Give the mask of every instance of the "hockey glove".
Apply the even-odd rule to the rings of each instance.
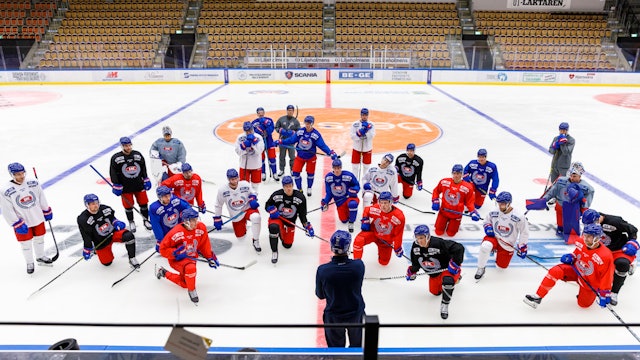
[[[116,219],[113,223],[114,230],[118,231],[126,228],[126,224],[125,223],[121,221]]]
[[[216,269],[220,265],[218,260],[215,254],[213,254],[212,257],[208,258],[207,259],[209,267]]]
[[[566,135],[564,134],[560,134],[557,141],[560,146],[566,144],[568,141],[568,139]]]
[[[490,224],[484,224],[484,231],[487,236],[491,237],[495,237],[495,233],[492,225]]]
[[[494,200],[496,197],[496,189],[493,189],[493,188],[489,190],[488,195],[490,199],[490,200]]]
[[[52,211],[50,207],[46,210],[43,210],[43,214],[46,221],[48,221],[52,220]]]
[[[399,196],[394,196],[392,200],[393,200],[393,204],[398,204],[399,202],[399,198],[400,200]]]
[[[221,216],[214,216],[213,218],[214,224],[214,228],[219,231],[222,229],[222,220]]]
[[[417,273],[412,271],[411,267],[410,265],[407,269],[406,278],[407,281],[412,281],[416,279],[416,277]]]
[[[249,196],[249,205],[251,209],[255,209],[259,208],[259,205],[258,200],[256,195],[252,194],[250,195]]]
[[[481,218],[480,214],[476,211],[478,210],[475,210],[470,213],[471,220],[472,219],[474,221],[479,221]]]
[[[627,242],[621,249],[623,253],[629,256],[635,256],[638,250],[639,246],[638,242],[634,239],[632,239]]]
[[[279,140],[275,140],[274,143],[275,146],[281,146],[282,144],[282,140],[278,139]]]
[[[242,150],[246,150],[251,147],[251,141],[247,139],[245,139],[241,144],[241,148]]]
[[[527,255],[528,249],[528,248],[527,244],[520,244],[518,248],[518,250],[517,254],[520,258],[525,259]]]
[[[370,231],[370,225],[371,227],[370,220],[368,217],[363,217],[361,220],[361,230],[364,231]]]
[[[335,152],[334,150],[331,150],[329,154],[332,160],[336,160],[340,158],[339,157]]]
[[[155,251],[159,253],[160,251],[160,246],[161,240],[159,240],[156,242]]]
[[[274,206],[273,205],[266,208],[266,209],[269,214],[270,219],[278,219],[280,216],[278,209]]]
[[[112,191],[116,196],[121,196],[121,195],[123,191],[123,186],[120,184],[113,184]]]
[[[598,289],[597,293],[598,293],[599,306],[604,307],[606,307],[611,301],[611,291],[609,290],[604,290]]]
[[[149,178],[145,178],[143,181],[143,187],[145,191],[151,190],[152,184]]]
[[[363,189],[366,191],[368,191],[372,190],[371,184],[370,183],[366,183],[363,185]]]
[[[394,251],[397,257],[402,257],[404,255],[404,251],[403,250],[402,245],[400,246],[399,247],[394,249]]]
[[[93,248],[89,248],[85,247],[83,250],[83,255],[84,259],[88,261],[92,256],[93,254]]]
[[[570,254],[566,254],[562,255],[561,260],[560,258],[561,263],[569,265],[573,265],[575,261],[575,258],[573,254],[569,253]]]
[[[328,205],[324,199],[322,200],[321,201],[321,210],[322,212],[326,212],[328,209]]]
[[[567,191],[568,201],[571,203],[575,203],[578,199],[580,192],[579,188],[576,183],[575,186],[571,186],[575,184],[572,184],[568,186]]]
[[[432,200],[432,210],[435,211],[439,211],[440,207],[440,200],[438,199],[434,199],[436,200]]]
[[[305,226],[306,235],[310,237],[314,237],[315,233],[314,234],[314,230],[310,222],[307,222],[307,224]]]
[[[421,181],[417,181],[416,186],[417,184],[417,189],[418,191],[422,191],[423,187],[423,182]]]
[[[447,270],[453,275],[456,275],[460,273],[460,266],[457,264],[451,259],[448,265],[448,266]]]
[[[22,219],[18,219],[13,225],[14,230],[16,234],[19,234],[24,235],[28,233],[29,229],[28,227]]]
[[[188,257],[184,245],[182,245],[173,251],[172,255],[173,255],[175,260],[178,261],[180,261]]]
[[[204,214],[205,214],[207,210],[206,209],[206,204],[203,202],[198,208],[201,213]]]
[[[251,145],[256,145],[259,141],[259,139],[252,134],[248,134],[247,136],[247,140],[250,140]]]

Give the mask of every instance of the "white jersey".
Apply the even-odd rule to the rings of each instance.
[[[393,197],[396,198],[399,196],[398,192],[397,171],[393,165],[388,165],[385,169],[381,169],[379,166],[371,167],[364,176],[363,180],[363,184],[370,183],[372,190],[378,193],[385,191],[390,191]]]
[[[367,152],[372,151],[373,145],[373,139],[375,135],[375,125],[370,121],[371,128],[367,132],[364,137],[358,137],[357,132],[361,127],[362,122],[359,120],[353,123],[351,127],[350,136],[353,142],[353,148],[357,151],[363,152]]]
[[[13,226],[13,224],[22,219],[28,227],[34,227],[44,222],[43,210],[50,209],[42,189],[38,181],[25,179],[20,186],[11,180],[1,188],[2,194],[0,201],[2,214],[9,225]]]
[[[214,207],[214,216],[221,216],[223,204],[226,204],[229,214],[231,218],[244,211],[249,209],[249,198],[250,194],[257,195],[252,189],[250,183],[244,180],[240,180],[235,190],[231,188],[228,183],[220,187],[218,191],[216,201]],[[237,222],[244,219],[241,215],[232,222]]]
[[[254,135],[258,140],[256,144],[243,150],[240,145],[245,141],[247,135],[244,132],[237,137],[235,144],[235,151],[240,157],[239,167],[245,169],[249,169],[249,170],[261,168],[262,164],[262,154],[265,146],[263,138],[258,134],[254,133]]]
[[[528,223],[527,219],[522,214],[513,208],[509,213],[505,214],[498,210],[490,211],[483,224],[490,224],[493,228],[495,235],[501,247],[506,250],[511,252],[519,246],[515,244],[523,245],[527,244],[529,236]]]

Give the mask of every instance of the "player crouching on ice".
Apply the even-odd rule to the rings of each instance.
[[[188,290],[188,294],[192,302],[198,303],[199,299],[196,289],[196,260],[200,254],[207,260],[210,267],[216,268],[220,265],[216,256],[212,249],[206,226],[202,222],[198,221],[198,213],[194,210],[190,208],[182,211],[182,223],[174,227],[170,232],[166,234],[160,245],[160,253],[163,257],[167,258],[170,266],[174,269],[178,271],[178,274],[168,271],[163,267],[156,268],[156,276],[158,279],[165,278]]]

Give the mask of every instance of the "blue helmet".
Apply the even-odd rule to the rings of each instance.
[[[583,230],[583,234],[587,234],[592,235],[595,237],[599,237],[604,233],[600,224],[594,224],[596,223],[592,224],[589,224],[585,226]]]
[[[130,138],[125,136],[126,137],[121,137],[119,140],[120,144],[123,145],[132,144],[131,140]]]
[[[407,144],[406,150],[415,150],[416,146],[414,143],[411,143]]]
[[[390,163],[392,163],[394,159],[394,156],[391,154],[389,153],[385,155],[384,154],[383,159],[386,160]]]
[[[369,114],[369,110],[366,108],[362,108],[361,111],[361,115],[367,115]]]
[[[512,197],[511,193],[504,191],[502,192],[500,192],[496,197],[496,202],[499,203],[511,203],[512,201]]]
[[[593,209],[587,209],[582,215],[582,223],[585,225],[596,223],[599,219],[601,214],[597,211]]]
[[[566,122],[561,122],[559,125],[559,130],[569,130],[569,124]]]
[[[12,175],[19,172],[25,172],[25,169],[23,165],[19,163],[15,162],[8,165],[8,170],[11,175]]]
[[[414,230],[414,238],[417,242],[417,236],[422,235],[424,235],[428,241],[430,237],[430,230],[428,226],[426,225],[418,225]]]
[[[455,164],[452,168],[452,173],[457,173],[455,172],[462,173],[463,171],[463,166],[460,164]]]
[[[330,237],[330,244],[332,252],[339,255],[344,255],[348,254],[351,241],[351,235],[346,231],[342,230],[338,230]]]
[[[342,161],[340,159],[336,159],[332,161],[332,167],[342,167]]]
[[[181,170],[183,173],[188,171],[192,171],[192,168],[190,164],[185,162],[185,163],[182,164],[181,169]]]
[[[248,131],[252,130],[253,127],[252,126],[251,122],[247,121],[246,120],[243,124],[243,131]]]
[[[392,201],[392,196],[391,192],[387,191],[384,191],[379,194],[378,202],[379,201]]]
[[[292,105],[288,105],[286,108],[286,110],[294,110],[294,106]]]
[[[483,148],[482,148],[478,150],[477,155],[478,156],[487,156],[487,150]]]
[[[171,190],[170,188],[164,185],[162,185],[158,187],[157,186],[156,193],[158,197],[159,198],[165,195],[170,195],[172,191]]]
[[[184,209],[181,214],[182,220],[183,222],[187,221],[191,219],[197,219],[198,217],[198,212],[191,208],[186,208],[188,209]]]
[[[265,112],[263,111],[265,111],[263,107],[259,107],[256,109],[256,113],[260,112],[261,111]]]
[[[93,194],[86,194],[83,199],[85,206],[86,206],[91,203],[95,202],[99,202],[99,199],[97,195]]]
[[[305,123],[309,123],[314,124],[315,120],[315,118],[313,116],[309,115],[305,117],[304,120]]]
[[[284,176],[281,181],[282,185],[285,186],[283,185],[293,184],[293,178],[290,176]]]
[[[227,170],[226,175],[228,179],[235,178],[239,177],[237,170],[233,169],[235,168],[231,168]]]

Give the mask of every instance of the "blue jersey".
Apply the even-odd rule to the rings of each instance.
[[[336,207],[341,206],[350,197],[357,197],[357,193],[359,192],[360,188],[359,182],[354,174],[348,171],[343,170],[340,176],[336,176],[330,171],[325,177],[325,183],[326,193],[324,201],[327,205],[333,198],[335,201]]]
[[[176,225],[180,222],[180,215],[183,210],[191,207],[189,203],[175,196],[171,195],[170,202],[166,205],[162,205],[159,200],[152,203],[149,208],[149,218],[155,238],[160,242],[168,232]]]
[[[265,149],[274,147],[272,134],[274,130],[274,123],[272,119],[267,117],[263,117],[261,118],[257,118],[252,121],[252,125],[255,132],[262,136],[266,143]]]
[[[482,165],[476,160],[473,160],[468,163],[464,169],[465,177],[469,177],[470,182],[474,184],[475,188],[480,190],[484,195],[488,194],[489,187],[491,182],[491,188],[495,193],[499,185],[499,177],[497,168],[495,164],[489,161]]]
[[[282,140],[282,145],[289,145],[296,144],[297,156],[305,160],[313,158],[316,154],[316,147],[318,147],[328,155],[331,153],[331,149],[326,145],[320,133],[314,128],[311,132],[307,132],[306,128],[301,128],[292,136]]]

